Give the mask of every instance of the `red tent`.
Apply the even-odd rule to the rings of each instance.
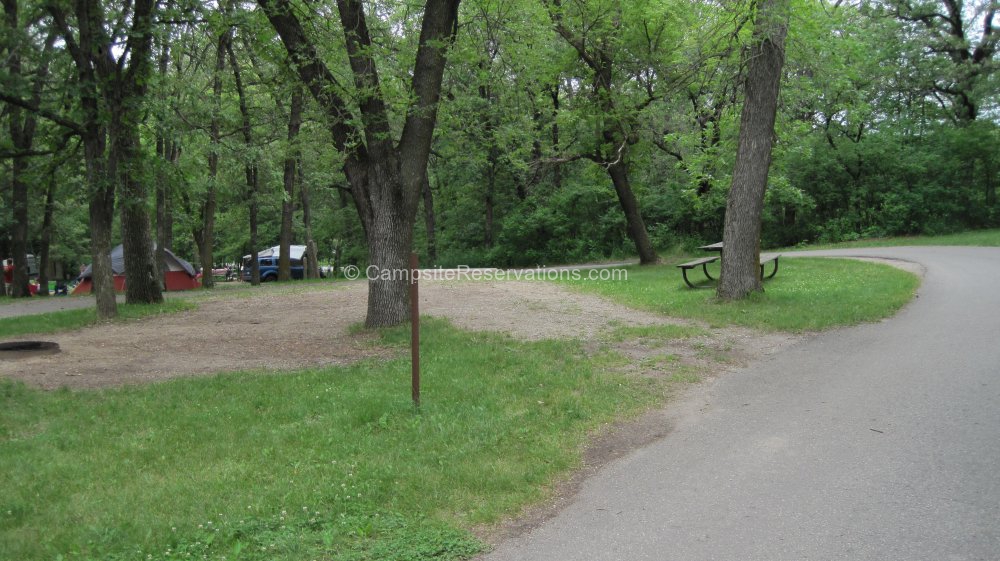
[[[169,250],[164,250],[166,266],[165,277],[166,290],[171,291],[188,290],[200,287],[200,281],[192,265],[183,259],[178,257]],[[126,284],[123,245],[118,245],[111,251],[111,257],[114,285],[116,292],[124,292]],[[90,294],[92,287],[92,266],[88,266],[81,274],[81,280],[72,294]]]

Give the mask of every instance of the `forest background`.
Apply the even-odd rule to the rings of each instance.
[[[304,87],[262,5],[288,5],[352,108],[369,96],[353,76],[339,7],[362,5],[370,38],[362,54],[377,62],[391,131],[402,129],[413,94],[412,78],[424,5],[418,1],[262,2],[173,0],[106,3],[64,0],[5,0],[0,51],[0,254],[23,250],[39,257],[48,276],[75,276],[78,265],[90,262],[95,180],[87,159],[89,124],[134,131],[134,143],[119,150],[116,164],[129,178],[111,190],[111,243],[125,242],[133,209],[146,214],[154,241],[201,266],[237,263],[242,255],[281,243],[315,243],[319,263],[364,265],[369,257],[365,234],[324,109]],[[755,3],[682,0],[468,0],[461,3],[441,87],[437,118],[412,241],[425,266],[529,266],[600,260],[644,253],[632,232],[640,225],[655,252],[719,241],[733,165]],[[762,233],[764,247],[897,235],[935,234],[999,226],[1000,126],[994,0],[828,1],[793,0]],[[89,87],[78,51],[89,33],[104,50]],[[365,119],[357,110],[344,121]]]

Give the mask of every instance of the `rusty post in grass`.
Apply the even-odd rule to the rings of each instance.
[[[409,262],[410,274],[410,287],[409,291],[411,319],[411,375],[412,399],[415,407],[420,408],[420,376],[419,353],[419,321],[418,258],[417,253],[411,253]]]

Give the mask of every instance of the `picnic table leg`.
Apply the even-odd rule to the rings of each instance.
[[[716,280],[715,278],[710,275],[707,269],[707,264],[709,263],[703,263],[702,265],[705,276],[710,280]]]
[[[778,270],[779,258],[776,257],[774,260],[774,267],[771,273],[766,277],[764,275],[764,269],[765,265],[761,264],[760,269],[761,279],[764,280],[773,278],[776,274]]]
[[[684,282],[692,289],[697,288],[697,287],[690,282],[687,276],[687,269],[682,269],[682,274]]]

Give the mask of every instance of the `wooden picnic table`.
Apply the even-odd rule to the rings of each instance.
[[[696,267],[701,266],[706,277],[710,280],[716,280],[709,273],[707,269],[708,264],[722,259],[724,243],[720,241],[715,243],[699,247],[701,250],[720,253],[717,257],[707,257],[677,265],[681,269],[684,282],[691,288],[698,288],[687,278],[687,271]],[[773,278],[777,274],[780,254],[774,253],[761,253],[759,261],[761,280]],[[773,262],[774,268],[770,274],[764,277],[764,265],[769,262]]]

